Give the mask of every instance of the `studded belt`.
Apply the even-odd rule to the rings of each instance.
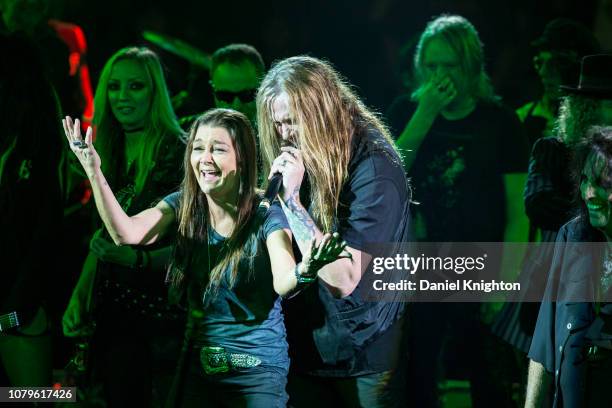
[[[234,368],[248,368],[257,366],[261,364],[261,360],[254,356],[244,353],[230,353],[226,351],[224,347],[214,346],[205,346],[200,348],[200,360],[203,368],[206,374],[213,374],[227,372]]]

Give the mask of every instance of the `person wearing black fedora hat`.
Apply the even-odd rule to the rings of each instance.
[[[612,198],[610,163],[612,159],[612,127],[591,127],[584,140],[575,147],[572,167],[576,176],[576,216],[559,229],[554,251],[553,260],[541,306],[529,356],[531,360],[525,408],[533,408],[542,406],[572,408],[595,408],[612,406],[612,394],[607,390],[612,380],[612,349],[611,334],[612,306],[610,289],[612,224],[611,212]],[[553,387],[553,401],[544,405],[540,403],[549,383]],[[555,378],[551,383],[552,372]]]
[[[542,84],[542,94],[540,99],[527,103],[516,111],[523,125],[531,148],[530,164],[525,194],[525,210],[529,220],[529,241],[554,242],[558,229],[569,220],[570,196],[571,184],[565,170],[569,156],[569,149],[558,137],[551,137],[557,132],[555,124],[560,105],[563,100],[563,91],[560,86],[574,85],[579,82],[581,57],[599,51],[599,43],[589,29],[578,22],[565,18],[557,18],[547,24],[541,36],[531,43],[535,53],[533,63]],[[519,361],[524,361],[524,356],[528,352],[539,307],[539,303],[527,302],[512,302],[506,304],[497,318],[493,328],[494,332],[516,349],[520,355]],[[544,259],[551,259],[541,250],[528,252],[520,277],[522,286],[541,292],[546,281],[546,274],[536,273],[543,269],[539,267],[533,268]]]
[[[598,54],[596,55],[588,55],[582,59],[581,69],[579,82],[577,86],[561,86],[562,89],[571,94],[586,96],[599,99],[612,99],[612,54]]]
[[[567,95],[562,99],[558,123],[558,135],[566,144],[573,144],[585,135],[587,130],[594,125],[612,125],[612,53],[585,56],[582,60],[580,77],[577,86],[564,85],[559,88]]]
[[[519,120],[514,112],[504,107],[496,96],[486,70],[484,49],[476,27],[464,17],[456,15],[441,15],[429,22],[419,38],[414,57],[415,89],[411,97],[396,100],[387,113],[389,124],[397,136],[396,145],[404,153],[404,166],[411,177],[419,206],[415,206],[414,238],[423,242],[523,242],[527,236],[527,222],[522,205],[522,194],[526,177],[528,150]],[[502,361],[512,360],[510,348],[490,333],[489,324],[492,316],[497,310],[498,304],[434,304],[424,303],[411,305],[409,312],[412,326],[409,335],[409,354],[411,358],[408,372],[411,401],[415,406],[438,406],[438,381],[442,370],[431,361],[444,361],[443,352],[464,344],[478,351],[462,353],[462,357],[472,359],[465,366],[480,367],[469,372],[473,407],[508,406],[512,404],[510,370]],[[514,269],[505,258],[501,274]]]

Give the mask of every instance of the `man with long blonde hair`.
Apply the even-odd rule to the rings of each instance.
[[[345,239],[349,256],[338,260],[320,269],[317,282],[309,286],[303,281],[303,293],[286,304],[292,367],[289,383],[290,405],[295,406],[310,406],[313,401],[331,406],[351,404],[371,407],[386,406],[400,402],[392,387],[392,379],[399,352],[403,310],[402,303],[366,302],[367,286],[362,280],[362,276],[371,259],[367,244],[406,241],[410,193],[400,157],[395,149],[385,126],[358,98],[330,64],[312,57],[298,56],[279,61],[266,75],[258,92],[257,103],[259,134],[263,155],[264,174],[282,174],[282,187],[279,194],[295,240],[302,254],[308,253],[311,242],[322,238],[322,231],[336,231]],[[306,173],[309,188],[305,188],[302,182]],[[309,201],[303,206],[300,194]]]
[[[419,39],[414,57],[416,88],[410,97],[396,100],[387,115],[397,138],[396,145],[405,155],[405,167],[414,182],[415,200],[421,204],[415,211],[415,236],[421,242],[524,242],[528,235],[528,224],[523,205],[522,195],[525,183],[528,158],[527,143],[516,114],[501,105],[485,69],[485,53],[476,28],[464,16],[444,14],[432,19],[426,26]],[[436,406],[438,402],[438,366],[431,362],[440,360],[445,340],[452,339],[454,344],[469,345],[475,351],[462,353],[472,359],[465,365],[483,367],[469,371],[474,408],[511,400],[511,382],[491,374],[505,355],[487,326],[498,305],[492,303],[438,304],[420,303],[411,308],[411,325],[420,329],[411,332],[411,344],[410,383],[414,390],[411,395],[417,406]],[[501,278],[514,279],[503,272],[517,270],[520,257],[508,257],[501,262]]]

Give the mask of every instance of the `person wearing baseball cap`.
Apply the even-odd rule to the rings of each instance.
[[[578,22],[565,18],[557,18],[547,24],[542,35],[531,43],[534,51],[533,65],[542,85],[542,94],[538,100],[528,102],[517,110],[517,114],[524,125],[529,142],[530,149],[538,138],[545,136],[553,135],[554,121],[557,115],[561,96],[560,86],[575,84],[579,76],[581,58],[587,55],[599,53],[600,49],[598,41],[589,29]]]

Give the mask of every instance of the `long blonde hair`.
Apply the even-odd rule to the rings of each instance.
[[[135,174],[134,187],[137,194],[142,191],[153,167],[160,147],[167,138],[180,138],[184,136],[172,107],[161,64],[157,55],[146,47],[128,47],[117,51],[104,65],[95,93],[93,122],[96,128],[96,147],[102,159],[103,170],[111,182],[117,182],[118,177],[126,170],[125,155],[125,135],[119,123],[112,112],[108,98],[108,82],[113,67],[116,62],[127,59],[138,61],[143,67],[151,79],[152,85],[152,99],[148,117],[145,123],[145,130],[146,138],[139,144],[138,153],[135,159]]]
[[[208,281],[204,297],[209,299],[215,296],[228,268],[230,287],[235,284],[238,274],[238,264],[245,254],[254,255],[252,252],[257,250],[251,227],[256,203],[257,157],[254,132],[246,116],[239,112],[228,109],[213,109],[199,116],[191,126],[184,158],[185,175],[181,187],[181,195],[178,213],[178,235],[171,273],[175,283],[180,283],[184,274],[192,274],[187,278],[198,279],[191,270],[194,253],[199,244],[208,246],[208,228],[210,224],[208,203],[205,195],[201,190],[191,165],[191,156],[194,140],[198,129],[203,126],[224,128],[229,134],[236,152],[239,178],[239,185],[236,226],[225,243],[220,255],[220,261],[213,267],[211,259],[208,264],[212,267],[208,277],[201,277]]]
[[[260,143],[262,150],[264,174],[268,174],[273,160],[280,154],[280,140],[274,125],[272,106],[274,99],[283,93],[287,94],[297,127],[297,146],[303,154],[304,164],[311,183],[311,197],[312,214],[319,227],[328,231],[332,229],[337,212],[341,188],[347,177],[349,160],[351,156],[351,140],[356,131],[369,126],[378,130],[395,149],[394,144],[387,129],[374,113],[361,102],[349,85],[329,63],[309,56],[297,56],[277,62],[264,78],[257,94],[257,113]]]

